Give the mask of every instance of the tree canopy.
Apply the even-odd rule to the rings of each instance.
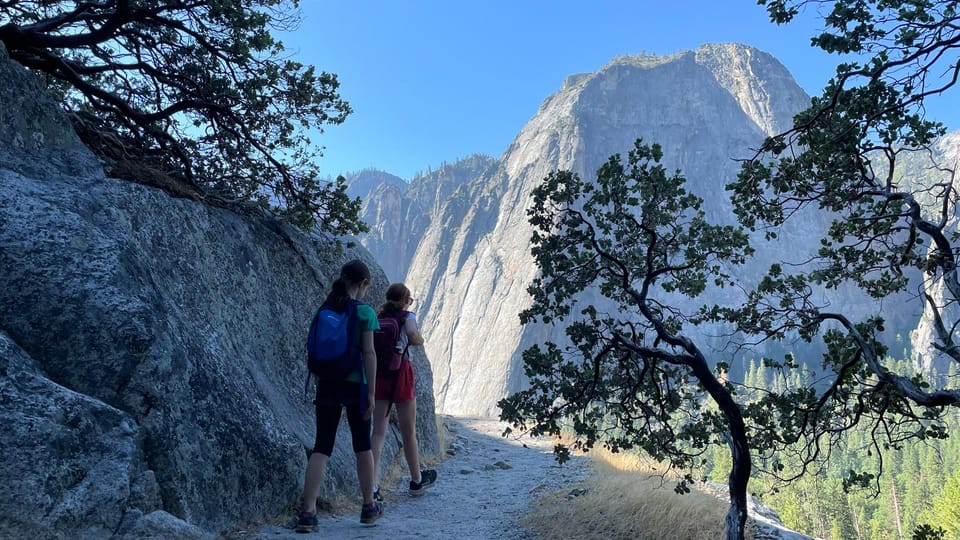
[[[745,164],[737,180],[729,185],[738,218],[746,227],[768,231],[768,235],[808,206],[834,215],[816,260],[798,272],[774,268],[763,288],[755,291],[756,308],[734,314],[745,331],[780,337],[793,330],[808,338],[820,334],[840,347],[850,348],[837,368],[864,370],[865,379],[854,386],[859,397],[862,390],[890,393],[922,407],[960,406],[960,389],[953,380],[938,388],[912,374],[897,373],[881,365],[885,345],[870,340],[883,325],[882,319],[854,322],[837,310],[811,303],[808,291],[815,286],[833,289],[852,284],[878,301],[907,293],[923,303],[937,333],[934,348],[951,362],[960,362],[955,307],[960,297],[960,282],[957,275],[957,216],[956,163],[935,162],[931,146],[944,132],[943,125],[925,118],[924,101],[953,87],[960,72],[960,34],[958,2],[863,0],[816,2],[782,0],[765,2],[774,21],[786,22],[808,4],[828,11],[823,20],[828,28],[811,42],[829,52],[856,53],[866,60],[838,65],[837,73],[811,107],[796,117],[794,129],[766,140],[757,158]],[[900,165],[911,156],[927,158],[926,176],[905,176]],[[933,290],[942,284],[946,294],[935,296]],[[776,296],[777,306],[761,301]],[[830,357],[840,362],[840,351]]]
[[[728,536],[742,535],[741,509],[749,473],[755,471],[789,482],[825,464],[854,427],[870,435],[860,443],[871,458],[848,471],[843,488],[878,486],[884,452],[916,441],[947,436],[943,412],[960,408],[959,381],[942,375],[960,364],[960,282],[958,276],[956,163],[945,162],[933,146],[946,130],[926,116],[925,101],[952,89],[960,71],[958,2],[914,0],[760,0],[776,24],[787,23],[804,9],[816,9],[826,29],[811,40],[811,45],[858,60],[838,64],[836,75],[807,109],[796,116],[793,129],[768,139],[728,185],[740,229],[712,229],[699,214],[700,199],[683,191],[681,178],[657,172],[660,148],[638,144],[624,167],[616,155],[588,183],[563,170],[549,175],[534,195],[529,215],[534,229],[532,253],[542,272],[529,289],[535,304],[520,317],[524,323],[564,323],[568,342],[540,344],[523,353],[530,387],[501,401],[502,418],[538,433],[572,432],[573,447],[639,448],[678,467],[691,467],[708,443],[728,445],[733,452]],[[775,388],[754,387],[725,379],[726,365],[703,356],[695,327],[707,323],[731,325],[746,343],[810,341],[821,353],[762,358],[763,364],[785,375]],[[774,264],[755,287],[738,282],[736,268],[763,237],[775,240],[786,223],[804,218],[810,210],[830,217],[818,251],[804,264]],[[905,306],[912,301],[933,327],[938,363],[886,361],[891,346],[881,309],[883,303]],[[696,313],[681,313],[676,299],[733,284],[745,289],[741,305],[705,305]],[[817,292],[854,288],[875,302],[875,309],[863,317],[842,304],[825,302]],[[579,293],[593,287],[615,307],[576,304]],[[903,163],[925,159],[923,175],[904,175]],[[784,469],[783,452],[798,466]],[[816,370],[816,379],[791,375]]]
[[[661,164],[662,148],[637,141],[625,164],[617,154],[598,170],[596,181],[585,181],[567,171],[551,173],[535,191],[528,216],[534,228],[532,254],[542,273],[529,288],[535,304],[520,315],[524,323],[563,321],[573,312],[579,316],[565,328],[570,344],[535,346],[524,352],[525,371],[531,387],[501,400],[502,418],[537,433],[561,434],[568,420],[575,434],[572,447],[589,449],[599,442],[616,451],[638,448],[680,470],[690,469],[720,435],[735,454],[729,480],[732,504],[727,519],[729,538],[742,538],[747,514],[746,488],[751,468],[746,430],[740,408],[734,401],[731,387],[724,383],[722,365],[715,374],[707,357],[686,334],[696,319],[673,306],[675,295],[697,297],[706,287],[730,282],[724,266],[742,264],[751,252],[745,232],[735,227],[709,224],[701,208],[702,200],[684,189],[685,179],[679,174],[668,175]],[[610,306],[583,305],[577,295],[594,286],[610,301]],[[719,411],[703,408],[704,392],[720,405]],[[693,479],[689,472],[676,487],[681,493]],[[567,447],[559,446],[558,453],[566,455]]]
[[[109,174],[134,181],[155,184],[209,203],[254,211],[269,209],[283,218],[304,227],[319,225],[321,230],[337,235],[360,232],[364,227],[358,217],[359,201],[348,198],[342,178],[332,182],[320,180],[316,160],[321,154],[308,137],[308,130],[341,123],[352,110],[338,94],[338,77],[292,60],[270,32],[290,28],[298,22],[298,0],[106,0],[81,2],[0,0],[0,38],[12,59],[43,76],[72,119],[83,141],[105,160]]]

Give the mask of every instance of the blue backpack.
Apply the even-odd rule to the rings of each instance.
[[[360,356],[357,338],[357,300],[348,299],[345,311],[339,312],[324,304],[316,313],[311,324],[307,339],[308,367],[309,372],[317,376],[319,380],[332,381],[343,380],[360,366]]]

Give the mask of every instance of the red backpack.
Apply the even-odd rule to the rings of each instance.
[[[401,339],[403,327],[410,312],[400,310],[387,313],[377,317],[381,329],[374,331],[374,347],[377,358],[377,376],[390,376],[395,374],[400,368],[402,360],[407,356],[407,348]]]

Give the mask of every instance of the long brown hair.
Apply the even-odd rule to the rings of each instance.
[[[404,307],[404,300],[411,294],[409,289],[402,283],[393,283],[387,288],[386,295],[386,302],[381,305],[378,311],[378,316],[397,311],[402,311]]]
[[[370,279],[371,275],[368,267],[362,261],[355,259],[343,265],[339,278],[334,281],[330,292],[323,303],[338,311],[342,312],[346,305],[346,301],[348,294],[348,287],[359,284],[366,279]]]

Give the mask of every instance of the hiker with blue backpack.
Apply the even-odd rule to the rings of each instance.
[[[380,459],[386,435],[391,406],[395,403],[404,454],[410,474],[408,495],[419,496],[437,481],[437,471],[430,469],[422,470],[416,433],[416,405],[414,372],[408,353],[408,347],[422,345],[424,340],[418,328],[415,314],[408,310],[413,300],[409,289],[403,283],[393,283],[386,290],[386,300],[377,313],[379,329],[374,333],[374,345],[378,362],[376,385],[372,443],[375,474],[379,474]],[[383,501],[378,484],[373,494],[377,501]]]
[[[317,379],[315,404],[316,422],[316,439],[306,470],[301,511],[296,528],[296,532],[312,532],[318,529],[317,506],[324,470],[332,452],[342,411],[345,407],[357,464],[357,471],[363,502],[360,520],[363,524],[372,524],[383,515],[383,504],[373,499],[374,461],[371,442],[371,420],[374,410],[377,361],[374,346],[373,333],[379,328],[376,315],[372,307],[360,301],[370,286],[371,272],[362,261],[354,260],[343,265],[340,275],[311,323],[307,345],[309,371]]]

